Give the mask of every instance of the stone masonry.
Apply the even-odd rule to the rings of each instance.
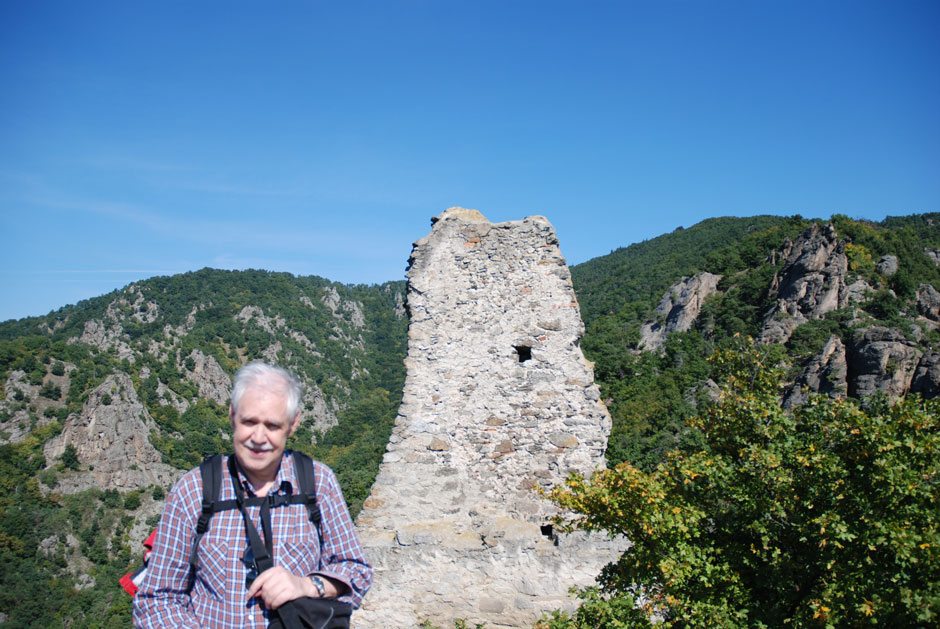
[[[431,233],[415,244],[408,274],[409,344],[403,402],[377,478],[357,522],[365,549],[377,572],[374,586],[353,619],[355,628],[418,627],[425,619],[442,628],[452,628],[456,618],[488,627],[531,627],[544,611],[573,605],[567,588],[592,584],[603,565],[619,556],[625,545],[598,535],[560,535],[550,524],[556,509],[536,491],[560,482],[572,470],[588,474],[602,465],[611,422],[593,380],[593,372],[578,346],[584,330],[567,268],[552,225],[541,215],[494,225],[473,209],[451,208],[433,220]]]

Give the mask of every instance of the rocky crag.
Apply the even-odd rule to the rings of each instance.
[[[663,345],[668,334],[675,332],[685,332],[692,328],[706,299],[717,291],[717,286],[722,276],[706,272],[690,277],[684,277],[669,288],[660,301],[654,312],[656,319],[646,322],[641,328],[638,349],[649,351],[659,350]]]
[[[847,251],[851,243],[840,237],[832,225],[822,226],[813,224],[794,241],[787,240],[768,259],[769,264],[782,263],[767,289],[773,303],[764,313],[758,341],[762,343],[787,343],[797,328],[810,322],[818,322],[837,312],[841,313],[840,334],[831,335],[817,354],[804,361],[784,395],[783,404],[788,407],[803,403],[812,392],[837,397],[867,398],[879,392],[894,400],[910,391],[930,398],[940,394],[940,355],[925,338],[925,331],[936,331],[940,322],[940,294],[931,284],[919,284],[914,302],[903,313],[904,329],[884,326],[864,311],[879,290],[885,291],[882,281],[898,271],[898,257],[889,254],[881,257],[874,265],[874,274],[866,280],[851,270]],[[654,351],[662,348],[667,333],[687,331],[703,323],[698,319],[705,299],[718,292],[718,276],[701,273],[691,278],[683,278],[667,291],[655,312],[656,317],[643,325],[638,350]],[[935,250],[929,249],[922,253],[939,266],[940,259]]]
[[[493,225],[475,210],[451,208],[432,221],[432,233],[415,244],[410,264],[407,304],[410,315],[406,380],[402,405],[379,473],[357,522],[366,550],[376,569],[375,583],[356,619],[359,627],[417,627],[423,620],[450,627],[456,618],[493,627],[529,627],[544,611],[572,604],[566,592],[573,585],[591,585],[602,566],[617,557],[625,544],[596,537],[558,534],[550,522],[555,508],[536,491],[559,482],[571,471],[589,473],[602,465],[611,422],[578,344],[584,330],[567,268],[551,223],[539,216]]]

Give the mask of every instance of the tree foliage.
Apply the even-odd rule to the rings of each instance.
[[[641,627],[660,619],[664,627],[744,626],[765,627],[863,626],[920,627],[940,622],[940,404],[912,396],[893,405],[875,399],[865,411],[852,401],[818,398],[790,413],[781,408],[777,397],[780,374],[764,348],[745,343],[736,350],[717,351],[711,360],[723,383],[720,401],[688,420],[704,437],[704,448],[671,451],[655,469],[646,472],[627,462],[595,474],[590,480],[574,475],[550,493],[553,501],[577,514],[563,524],[570,529],[602,530],[629,538],[634,546],[601,573],[601,589],[584,591],[585,603],[574,617],[559,612],[544,624],[552,629],[579,627]],[[626,609],[637,609],[625,617],[604,616],[611,608]]]

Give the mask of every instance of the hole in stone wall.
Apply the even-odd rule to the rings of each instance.
[[[520,363],[532,359],[531,351],[531,347],[523,345],[519,345],[517,346],[513,346],[518,355],[518,359]]]
[[[540,525],[540,530],[542,535],[551,541],[553,545],[558,546],[559,542],[558,537],[554,534],[553,527],[551,524]]]

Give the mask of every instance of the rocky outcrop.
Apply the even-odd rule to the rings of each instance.
[[[354,301],[341,299],[335,287],[330,287],[324,293],[322,297],[322,302],[332,311],[334,318],[344,318],[344,311],[352,326],[356,329],[361,330],[365,328],[365,319],[360,304]]]
[[[357,626],[378,628],[417,627],[425,618],[439,626],[451,626],[456,618],[493,627],[530,627],[543,611],[571,604],[567,588],[592,584],[600,568],[625,547],[602,538],[558,534],[549,522],[555,508],[535,491],[558,483],[573,469],[587,474],[602,464],[611,421],[600,399],[591,368],[578,347],[583,328],[568,271],[551,224],[541,216],[494,225],[473,209],[451,208],[435,219],[430,235],[415,244],[409,271],[408,306],[410,317],[406,382],[401,408],[377,478],[357,522],[364,546],[376,569],[375,583],[356,618]]]
[[[905,394],[908,390],[923,353],[898,330],[881,327],[874,327],[866,329],[859,329],[853,334],[852,343],[848,350],[848,373],[849,394],[853,397],[866,398],[878,392],[886,393],[893,400]]]
[[[256,306],[245,306],[235,317],[236,321],[243,323],[254,321],[261,329],[270,334],[274,334],[276,330],[284,326],[285,320],[279,316],[271,317],[267,316],[261,308]]]
[[[80,471],[61,474],[56,490],[61,493],[72,493],[95,487],[125,491],[154,485],[167,486],[179,476],[179,471],[161,463],[161,456],[148,441],[148,434],[156,426],[139,400],[130,378],[119,372],[107,377],[102,384],[91,391],[81,412],[69,416],[66,420],[62,433],[47,442],[43,448],[48,465],[52,465],[64,452],[68,444],[75,448],[80,467]]]
[[[231,388],[231,380],[213,356],[206,355],[198,349],[194,349],[189,356],[193,361],[193,369],[185,372],[185,377],[196,385],[200,397],[211,400],[222,406],[227,406]]]
[[[641,337],[638,343],[638,349],[648,351],[658,351],[665,342],[667,335],[673,332],[683,332],[691,329],[699,315],[702,306],[707,298],[716,292],[721,276],[704,272],[689,278],[685,277],[671,286],[663,296],[654,312],[656,319],[643,325],[641,329]]]
[[[786,263],[775,283],[777,303],[766,313],[759,336],[759,341],[765,343],[782,343],[787,341],[796,327],[809,320],[822,318],[825,314],[840,307],[840,294],[845,286],[845,277],[848,265],[845,250],[845,243],[838,239],[835,229],[830,225],[824,228],[814,224],[804,232],[792,246],[788,243],[784,246]]]
[[[940,395],[940,353],[932,352],[923,355],[913,377],[910,388],[910,393],[915,393],[920,395],[925,398],[932,398]]]
[[[885,255],[881,257],[876,265],[876,269],[879,274],[886,277],[889,277],[897,273],[899,267],[898,264],[898,260],[897,256],[891,255]]]
[[[834,398],[844,398],[848,392],[847,375],[848,369],[845,346],[838,336],[831,336],[826,343],[821,352],[806,365],[800,375],[784,396],[783,403],[785,408],[801,405],[805,403],[809,393],[819,393]]]
[[[940,322],[940,294],[931,284],[921,284],[918,288],[916,296],[916,307],[918,312],[924,317],[935,322]]]
[[[108,351],[114,348],[119,359],[126,359],[132,362],[136,359],[133,351],[123,338],[124,333],[121,324],[113,321],[109,324],[100,320],[92,319],[85,323],[83,332],[80,336],[69,339],[69,343],[79,342],[91,345],[103,351]]]

